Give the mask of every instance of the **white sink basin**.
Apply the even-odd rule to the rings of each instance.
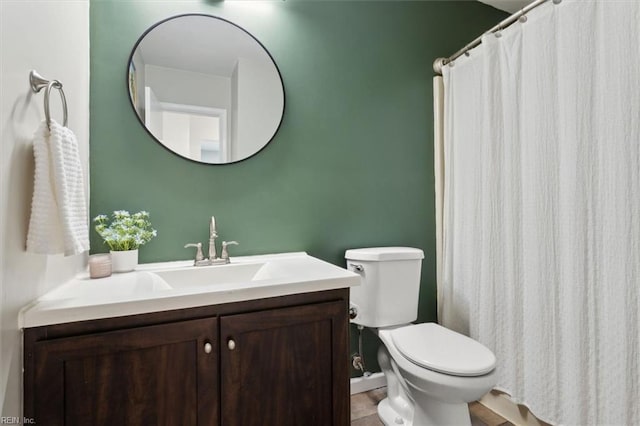
[[[171,290],[172,288],[167,282],[153,273],[142,271],[134,274],[114,274],[108,279],[90,280],[82,285],[74,285],[75,279],[51,291],[40,298],[39,301],[60,300],[64,299],[68,301],[89,299],[94,299],[98,301],[105,301],[144,298],[156,292]]]
[[[214,286],[224,284],[248,283],[257,279],[260,279],[259,272],[265,265],[264,261],[256,263],[246,263],[193,267],[166,270],[154,272],[172,288],[187,288],[209,286]]]
[[[359,285],[361,277],[355,273],[313,257],[303,252],[268,255],[233,257],[230,264],[195,267],[192,261],[167,262],[139,265],[134,272],[117,274],[101,279],[90,279],[86,273],[73,279],[44,295],[21,310],[19,321],[21,327],[31,327],[68,322],[97,319],[235,302],[295,294],[344,288]]]

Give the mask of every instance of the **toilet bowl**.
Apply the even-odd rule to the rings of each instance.
[[[435,425],[470,425],[468,403],[477,400],[489,391],[497,382],[495,371],[495,357],[490,350],[474,340],[433,323],[424,323],[393,328],[378,329],[377,334],[385,346],[380,347],[378,355],[379,364],[387,380],[387,398],[378,405],[378,414],[386,425],[422,426]],[[402,341],[398,342],[400,336],[411,342],[410,347],[404,347]],[[433,345],[423,344],[432,339]]]
[[[387,397],[378,404],[378,414],[385,425],[424,426],[437,425],[450,425],[463,426],[471,424],[467,404],[480,398],[498,382],[495,372],[496,358],[490,350],[475,340],[434,323],[411,324],[417,317],[421,264],[424,255],[421,249],[403,247],[378,247],[346,250],[347,268],[362,274],[362,285],[350,289],[350,301],[353,323],[371,328],[376,332],[383,344],[379,349],[378,360],[387,382]]]

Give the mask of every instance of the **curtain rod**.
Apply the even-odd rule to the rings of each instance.
[[[536,0],[510,16],[499,23],[486,32],[484,33],[494,33],[504,29],[513,23],[519,20],[522,22],[526,22],[526,13],[548,1],[549,0]],[[433,64],[433,69],[436,74],[442,75],[442,67],[450,63],[481,43],[483,34],[466,45],[451,56],[447,58],[440,57],[435,60]],[[552,0],[554,4],[558,4],[563,0]]]

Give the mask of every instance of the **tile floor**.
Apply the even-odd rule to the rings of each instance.
[[[377,415],[376,406],[386,395],[386,388],[380,388],[363,393],[357,394],[351,396],[351,426],[383,426]],[[469,404],[472,426],[514,426],[509,422],[484,406],[476,402]]]

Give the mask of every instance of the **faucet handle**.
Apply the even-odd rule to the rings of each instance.
[[[227,246],[232,245],[238,245],[240,244],[236,241],[232,241],[226,242],[228,241],[223,241],[222,244],[222,248],[221,259],[227,260],[229,259],[229,255],[227,250]]]
[[[196,247],[197,248],[195,261],[198,262],[198,261],[202,261],[204,258],[202,250],[202,244],[203,243],[200,242],[196,243],[189,243],[184,246],[184,248],[192,247]]]

